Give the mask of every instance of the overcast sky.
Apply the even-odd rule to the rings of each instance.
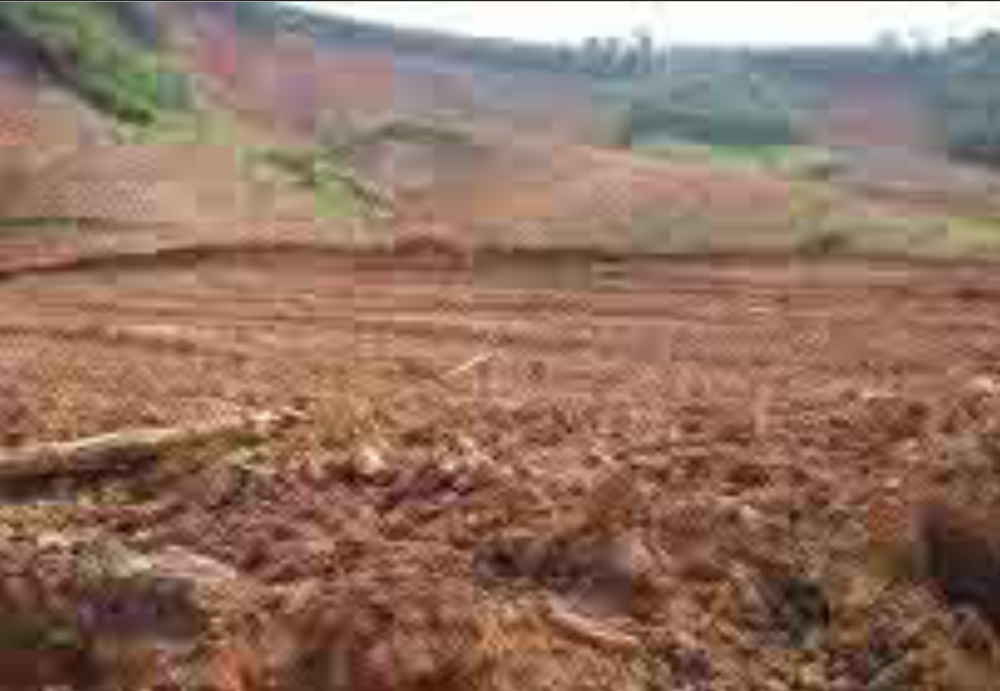
[[[496,36],[545,41],[578,41],[590,36],[628,35],[642,28],[674,43],[749,44],[846,44],[870,42],[889,30],[905,33],[916,31],[933,38],[973,33],[985,28],[1000,29],[1000,2],[944,2],[920,0],[910,2],[804,1],[775,2],[703,1],[698,0],[622,2],[484,1],[336,0],[329,2],[300,2],[313,8],[405,26],[422,27],[483,36]]]

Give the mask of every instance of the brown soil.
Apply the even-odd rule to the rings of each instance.
[[[897,83],[891,78],[864,78],[860,76],[826,84],[830,94],[828,106],[819,112],[814,136],[830,147],[859,149],[872,148],[891,148],[919,152],[935,151],[936,143],[932,135],[933,129],[924,105],[912,88]]]
[[[791,182],[761,173],[720,169],[704,163],[648,160],[628,153],[530,138],[518,141],[494,141],[477,167],[462,174],[447,176],[424,187],[398,195],[398,214],[403,224],[437,223],[461,229],[471,242],[516,244],[532,247],[579,245],[622,247],[687,247],[687,243],[740,247],[782,244],[788,247],[794,224],[801,223],[803,192]],[[699,238],[690,238],[685,229],[700,228]],[[848,209],[853,202],[845,198],[842,204]]]
[[[901,212],[927,212],[948,215],[992,217],[997,213],[995,176],[986,171],[948,159],[945,144],[935,133],[936,127],[929,107],[912,86],[902,85],[891,79],[855,77],[827,84],[828,93],[826,105],[816,111],[811,126],[811,137],[816,143],[839,153],[846,166],[841,182],[856,193],[898,207]]]
[[[216,685],[226,691],[262,689],[971,689],[989,689],[991,647],[968,644],[969,612],[944,606],[923,578],[910,514],[930,494],[989,509],[1000,505],[996,479],[1000,395],[998,277],[994,267],[853,261],[807,263],[783,259],[666,260],[574,254],[453,256],[430,248],[396,257],[311,251],[191,253],[153,260],[94,263],[58,273],[9,275],[0,287],[0,431],[3,446],[100,434],[136,426],[181,424],[244,411],[295,409],[309,421],[235,464],[224,454],[178,459],[161,472],[89,483],[26,488],[4,497],[0,533],[112,536],[141,554],[181,548],[234,569],[281,601],[282,641],[263,645],[270,672]],[[56,660],[44,674],[17,656],[0,668],[0,686],[86,688]]]
[[[313,202],[306,193],[299,193],[285,186],[254,180],[236,150],[219,147],[187,145],[141,146],[104,146],[97,149],[84,149],[55,156],[50,161],[25,175],[17,195],[6,204],[5,214],[14,219],[70,219],[135,226],[222,226],[239,236],[241,223],[315,223],[316,215]]]

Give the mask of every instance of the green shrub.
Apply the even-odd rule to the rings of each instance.
[[[311,190],[316,189],[324,175],[324,163],[315,153],[274,149],[261,152],[257,155],[259,162],[266,167],[277,171],[291,179],[297,186]]]
[[[711,74],[665,86],[659,90],[651,89],[634,97],[627,109],[621,127],[620,140],[623,145],[632,146],[646,139],[665,135],[681,139],[727,146],[785,146],[800,142],[799,124],[791,101],[778,86],[755,75],[741,74]]]
[[[285,182],[293,187],[310,193],[315,199],[317,211],[324,217],[333,218],[350,217],[363,215],[366,205],[362,195],[332,156],[319,150],[271,149],[251,152],[250,166],[260,172]]]
[[[114,3],[74,2],[2,2],[0,6],[0,28],[39,57],[53,76],[64,82],[96,107],[125,121],[140,124],[151,124],[163,111],[182,110],[189,106],[189,88],[185,76],[164,66],[153,51],[145,49],[121,22]]]

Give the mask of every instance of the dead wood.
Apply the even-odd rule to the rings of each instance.
[[[146,467],[175,452],[215,443],[242,445],[258,443],[266,440],[295,421],[289,414],[265,413],[244,417],[217,420],[197,425],[183,427],[135,429],[70,442],[41,444],[13,450],[0,451],[0,482],[40,480],[68,476],[82,476],[126,471]]]

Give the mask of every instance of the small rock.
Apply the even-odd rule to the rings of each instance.
[[[970,394],[983,397],[992,398],[1000,396],[1000,382],[991,377],[985,376],[978,376],[969,381],[966,387],[966,391]]]
[[[65,552],[71,550],[75,544],[73,540],[65,534],[57,533],[45,533],[37,538],[36,543],[39,548],[44,551],[52,550]]]
[[[372,446],[363,446],[359,452],[355,461],[352,469],[355,475],[360,479],[367,481],[376,481],[387,476],[391,469],[390,465],[381,451]]]
[[[893,493],[897,493],[903,489],[904,485],[904,482],[901,478],[895,477],[885,481],[883,487],[886,492]]]
[[[799,677],[799,688],[802,691],[826,691],[829,687],[827,677],[822,667],[815,665],[807,665],[801,671]]]
[[[762,513],[757,509],[748,505],[741,505],[736,510],[736,516],[739,523],[746,528],[752,530],[761,528],[766,522]]]

